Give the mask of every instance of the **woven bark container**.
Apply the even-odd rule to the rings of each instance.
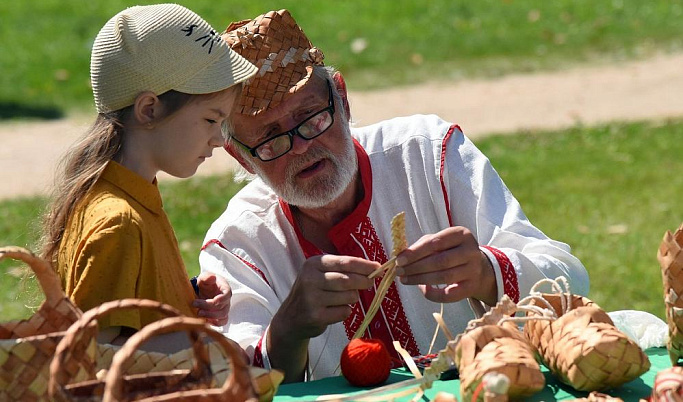
[[[462,399],[469,401],[486,374],[495,372],[507,376],[509,380],[508,396],[512,399],[532,395],[542,389],[546,383],[539,365],[535,359],[533,350],[515,324],[507,322],[500,325],[483,325],[467,331],[461,336],[455,350],[455,361],[460,373]],[[484,395],[482,391],[477,399],[483,400]]]
[[[213,329],[201,319],[180,316],[162,319],[146,326],[129,338],[124,345],[115,355],[111,366],[103,379],[91,380],[78,383],[73,383],[65,387],[50,387],[51,396],[59,396],[59,400],[71,400],[117,402],[131,401],[207,401],[240,402],[244,401],[257,402],[246,363],[238,345]],[[127,371],[139,347],[152,337],[179,330],[188,331],[192,340],[195,360],[192,369],[129,375]],[[228,378],[220,387],[216,387],[210,367],[210,359],[200,334],[204,334],[219,344],[223,351],[230,357],[232,369]],[[51,368],[53,373],[60,369],[61,359],[55,359]]]
[[[20,260],[28,264],[35,274],[41,288],[45,295],[45,300],[38,309],[29,319],[0,323],[0,401],[17,400],[26,401],[47,400],[47,383],[49,376],[49,365],[57,345],[70,325],[79,319],[82,313],[66,296],[62,290],[59,278],[49,263],[25,249],[17,247],[2,247],[0,251],[0,259],[10,258]],[[74,378],[86,378],[87,373],[82,370],[74,372]],[[92,359],[93,355],[84,357]]]
[[[88,311],[66,331],[64,338],[58,345],[50,368],[52,372],[50,378],[50,395],[53,399],[63,401],[90,400],[97,397],[101,398],[104,390],[103,384],[99,382],[98,394],[86,386],[74,387],[69,385],[80,381],[74,377],[74,372],[83,369],[88,373],[92,384],[98,384],[95,378],[95,372],[102,378],[102,371],[111,369],[116,355],[123,347],[90,342],[90,338],[94,338],[97,320],[115,311],[130,310],[146,310],[155,311],[168,317],[180,317],[181,313],[173,307],[156,301],[141,299],[123,299],[104,303]],[[195,366],[197,350],[190,348],[171,354],[133,349],[127,362],[126,373],[130,375],[154,375],[158,378],[164,378],[164,374],[156,375],[157,373],[180,372],[186,373]],[[207,355],[213,382],[217,384],[222,384],[229,380],[233,368],[231,356],[220,343],[210,343],[200,352]],[[260,402],[271,401],[284,375],[276,370],[269,371],[256,368],[247,369]],[[83,359],[84,354],[95,354],[95,359]],[[195,333],[191,331],[189,335],[197,337]]]
[[[131,366],[127,369],[127,374],[139,374],[170,371],[175,370],[188,370],[192,368],[194,358],[192,349],[186,349],[170,354],[137,350],[131,359]],[[260,402],[267,402],[272,401],[280,384],[284,378],[284,374],[280,371],[250,366],[248,367],[254,388]],[[211,370],[216,384],[223,384],[228,378],[232,369],[228,357],[224,353],[219,345],[211,342],[207,347],[211,362]],[[122,347],[98,344],[96,359],[98,371],[110,368],[114,355]]]
[[[661,267],[666,317],[669,329],[669,339],[667,343],[667,347],[672,364],[676,365],[683,355],[683,296],[683,253],[683,225],[672,235],[671,232],[667,231],[659,247],[657,257]]]
[[[650,400],[652,402],[683,402],[683,367],[675,366],[661,371],[656,375],[654,383],[653,390]]]
[[[541,357],[542,361],[557,378],[578,390],[589,391],[597,391],[617,387],[636,378],[649,369],[650,363],[647,357],[639,347],[624,334],[617,330],[609,316],[592,301],[584,297],[571,295],[571,304],[563,311],[560,294],[541,294],[543,298],[550,303],[557,313],[558,317],[555,321],[531,320],[524,325],[524,333]],[[533,304],[546,307],[536,299]]]

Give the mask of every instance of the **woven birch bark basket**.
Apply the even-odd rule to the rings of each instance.
[[[667,342],[667,347],[672,365],[677,365],[679,360],[683,357],[683,296],[683,254],[683,223],[673,235],[667,230],[658,250],[657,257],[660,264],[663,282],[663,288],[665,304],[666,308],[665,312],[669,330],[669,338]]]
[[[161,372],[179,369],[190,369],[193,364],[193,349],[185,349],[172,354],[166,354],[158,352],[136,351],[132,359],[132,366],[126,371],[130,374],[138,374],[156,372]],[[280,384],[284,378],[284,374],[278,370],[268,370],[258,367],[248,366],[254,389],[258,397],[259,402],[268,402],[273,400]],[[216,384],[223,384],[229,376],[231,371],[230,360],[224,353],[219,345],[215,343],[206,344],[211,361],[211,370]],[[122,348],[119,346],[98,344],[96,355],[97,367],[101,377],[102,371],[110,367],[116,352]]]
[[[540,294],[545,303],[536,298],[532,300],[531,304],[543,307],[551,306],[556,313],[557,319],[550,321],[537,320],[529,321],[524,325],[524,333],[533,347],[537,350],[543,362],[558,379],[578,390],[587,391],[598,391],[617,387],[638,377],[649,369],[650,365],[649,359],[636,344],[616,328],[608,315],[596,304],[589,299],[568,293],[552,294]]]
[[[507,296],[503,296],[502,300],[489,312],[480,319],[471,321],[466,330],[460,337],[455,349],[455,361],[460,373],[461,387],[460,391],[462,399],[469,401],[487,373],[495,373],[506,376],[509,381],[507,396],[511,399],[534,395],[545,386],[545,379],[535,358],[533,350],[515,324],[511,322],[500,322],[503,318],[508,317],[516,311],[516,306]],[[482,391],[478,400],[483,400],[484,395]]]
[[[57,400],[86,401],[104,400],[109,402],[140,401],[221,401],[230,402],[245,401],[256,402],[256,396],[245,360],[238,345],[213,329],[201,319],[186,317],[170,317],[155,322],[146,326],[129,338],[121,349],[115,354],[112,364],[103,379],[99,379],[70,384],[64,387],[50,387],[50,392],[56,391]],[[188,331],[191,341],[195,359],[193,368],[131,375],[127,374],[128,367],[132,366],[136,353],[141,345],[154,336],[177,331]],[[211,369],[210,359],[204,340],[205,335],[219,344],[225,354],[229,356],[232,368],[227,379],[220,387],[216,387]],[[51,368],[53,373],[61,369],[61,359],[56,359]]]
[[[11,400],[32,401],[47,400],[47,384],[49,376],[49,365],[56,348],[69,326],[78,320],[82,313],[66,296],[62,290],[59,278],[49,263],[23,248],[13,246],[0,248],[0,259],[10,258],[22,261],[32,268],[46,299],[29,319],[0,323],[0,400]],[[82,370],[74,373],[74,378],[82,379],[87,377],[87,373]],[[92,354],[88,359],[94,359]]]
[[[50,394],[55,400],[69,401],[78,400],[90,400],[90,395],[73,394],[72,388],[69,384],[76,382],[73,372],[81,367],[89,374],[88,380],[103,379],[113,363],[114,357],[123,347],[89,342],[86,330],[96,325],[97,319],[115,311],[144,309],[158,312],[167,317],[178,317],[182,314],[171,306],[151,300],[137,299],[124,299],[105,303],[88,311],[68,329],[67,334],[56,349],[55,358],[51,365]],[[196,351],[191,348],[171,354],[146,351],[137,349],[133,352],[126,369],[127,375],[169,372],[175,370],[189,370],[193,368],[196,360]],[[261,402],[271,401],[284,377],[280,371],[248,367],[249,372],[256,392]],[[213,381],[218,384],[222,384],[229,379],[232,369],[231,359],[220,343],[210,343],[204,346],[207,348]],[[82,355],[94,355],[96,359],[85,359]],[[104,387],[100,387],[98,397],[102,399]],[[190,336],[198,336],[193,332],[189,332]],[[97,332],[89,330],[90,334]]]

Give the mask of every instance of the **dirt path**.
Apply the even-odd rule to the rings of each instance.
[[[662,119],[683,116],[683,54],[656,57],[649,60],[612,66],[586,67],[560,72],[525,75],[513,75],[494,80],[467,81],[452,83],[431,83],[419,86],[370,92],[352,92],[350,96],[352,115],[358,126],[367,125],[387,118],[418,113],[433,113],[460,125],[467,135],[473,138],[492,133],[509,133],[524,129],[553,129],[571,126],[579,123],[590,125],[616,120]],[[53,178],[53,171],[57,161],[70,145],[88,126],[90,118],[78,117],[51,122],[16,122],[0,124],[0,199],[45,193]],[[213,157],[200,166],[199,174],[210,174],[224,172],[234,167],[234,163],[222,150],[216,150]]]

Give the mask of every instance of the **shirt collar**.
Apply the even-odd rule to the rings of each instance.
[[[109,161],[101,175],[101,179],[105,180],[122,190],[150,211],[157,214],[161,212],[163,206],[156,178],[151,183],[138,174],[114,161]]]

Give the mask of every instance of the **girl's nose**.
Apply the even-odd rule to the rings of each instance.
[[[209,145],[215,148],[224,146],[225,142],[225,138],[223,135],[222,130],[219,128],[213,132],[209,142]]]

